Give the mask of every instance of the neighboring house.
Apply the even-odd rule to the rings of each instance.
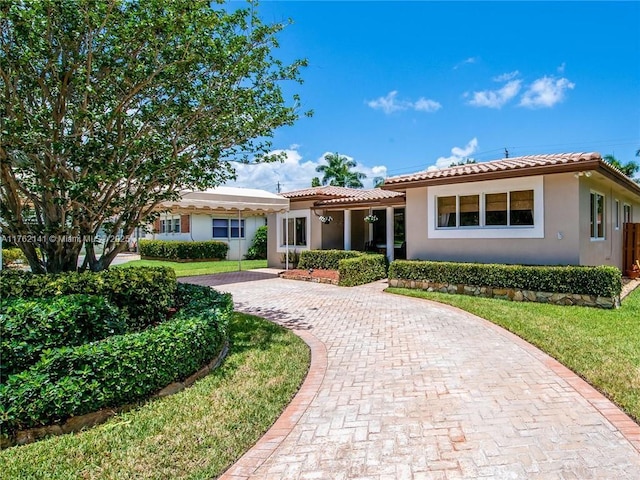
[[[217,240],[229,244],[228,260],[240,260],[246,255],[257,229],[266,224],[266,215],[289,209],[289,200],[281,196],[262,190],[227,187],[219,187],[214,189],[184,193],[181,200],[173,202],[165,202],[158,208],[164,211],[153,226],[153,232],[146,235],[145,239],[194,241]]]
[[[334,191],[330,198],[319,196],[320,190],[306,196],[296,192],[282,194],[291,200],[290,218],[306,218],[308,241],[301,245],[289,244],[298,248],[330,248],[363,249],[360,243],[347,244],[346,238],[359,238],[354,225],[361,224],[360,212],[366,212],[368,208],[381,213],[386,225],[386,238],[381,244],[391,260],[399,253],[410,259],[420,259],[531,264],[614,265],[622,269],[630,267],[623,264],[623,223],[640,223],[640,186],[603,160],[599,153],[572,153],[527,156],[466,165],[388,178],[382,188],[363,192],[384,192],[383,194],[369,193],[354,201],[356,193]],[[335,231],[328,246],[324,229],[328,227],[314,220],[315,215],[325,211],[336,219],[351,217],[351,222],[339,221],[331,228],[344,230],[342,237]],[[400,238],[405,244],[406,252],[396,248]],[[276,254],[270,250],[269,263],[275,265]],[[279,235],[276,244],[281,251],[284,245]],[[386,249],[393,237],[394,249]],[[384,194],[396,194],[396,197],[383,197]],[[367,203],[367,195],[372,195],[372,202]],[[330,211],[339,206],[340,212]],[[403,238],[394,234],[401,231]]]

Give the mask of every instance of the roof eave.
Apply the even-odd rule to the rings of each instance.
[[[601,166],[599,158],[576,163],[572,163],[527,167],[517,169],[503,170],[467,174],[455,176],[403,181],[396,183],[386,184],[381,187],[386,190],[397,191],[405,191],[410,188],[415,188],[440,185],[465,183],[499,179],[514,178],[559,173],[565,173],[595,170]]]

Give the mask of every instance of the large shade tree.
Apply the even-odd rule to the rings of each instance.
[[[316,167],[316,171],[323,174],[322,181],[323,185],[329,185],[356,188],[363,188],[362,180],[366,178],[366,174],[353,170],[356,166],[356,162],[348,158],[337,153],[329,153],[324,156],[326,163]]]
[[[297,95],[285,99],[283,81],[299,81],[304,59],[287,64],[272,56],[282,24],[263,24],[255,14],[255,3],[238,10],[204,0],[0,0],[0,224],[4,238],[15,242],[24,252],[34,273],[76,270],[81,250],[87,254],[81,269],[99,270],[108,267],[115,256],[127,247],[126,239],[137,227],[153,220],[162,201],[178,199],[181,191],[216,186],[235,176],[230,161],[268,161],[271,136],[276,128],[294,123],[300,114]],[[104,241],[104,252],[98,257],[95,246],[96,235]]]

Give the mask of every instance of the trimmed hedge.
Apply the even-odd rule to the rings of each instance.
[[[166,267],[133,267],[131,268],[114,268],[99,272],[68,273],[38,275],[23,271],[1,270],[0,275],[0,297],[5,298],[26,298],[49,297],[79,293],[101,295],[122,310],[127,319],[128,324],[132,330],[141,330],[150,325],[156,324],[165,319],[168,308],[172,306],[177,283],[174,269]]]
[[[102,297],[79,294],[52,298],[39,298],[30,300],[14,299],[0,302],[0,376],[3,380],[9,375],[24,370],[38,361],[43,350],[60,347],[80,345],[88,342],[105,338],[112,335],[125,333],[127,326],[118,309]]]
[[[183,298],[185,306],[174,318],[143,332],[109,337],[103,340],[74,347],[65,347],[45,352],[37,363],[27,370],[9,377],[7,383],[0,386],[0,431],[11,436],[18,430],[60,422],[70,417],[89,413],[103,408],[119,406],[143,400],[172,382],[184,380],[213,358],[221,349],[228,336],[228,322],[233,307],[230,295],[203,293],[193,300],[197,306]],[[206,287],[190,288],[188,293],[196,292],[197,288],[211,290]]]
[[[388,261],[386,255],[376,254],[365,254],[354,258],[343,259],[339,261],[339,285],[344,286],[353,286],[365,284],[387,277],[387,273]]]
[[[334,250],[305,250],[300,253],[300,259],[298,264],[298,268],[303,269],[311,269],[338,270],[340,260],[359,257],[365,255],[361,252],[356,251]]]
[[[607,266],[592,267],[588,266],[532,266],[493,264],[398,260],[391,263],[389,270],[389,278],[444,283],[519,289],[534,291],[581,294],[605,297],[615,297],[619,295],[622,287],[620,270],[615,267]]]
[[[220,241],[175,241],[153,240],[141,240],[139,243],[139,251],[141,256],[159,258],[170,260],[203,259],[226,259],[229,246],[228,244]]]

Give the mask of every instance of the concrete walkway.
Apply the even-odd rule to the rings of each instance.
[[[385,282],[350,288],[280,279],[265,271],[251,280],[243,273],[228,274],[225,281],[217,275],[217,290],[232,292],[238,310],[268,318],[296,330],[312,347],[312,368],[303,388],[282,417],[256,446],[222,476],[227,479],[455,479],[459,478],[524,479],[640,479],[640,428],[591,387],[552,359],[515,336],[473,315],[431,302],[383,293]],[[201,277],[197,283],[207,284],[207,277]]]

